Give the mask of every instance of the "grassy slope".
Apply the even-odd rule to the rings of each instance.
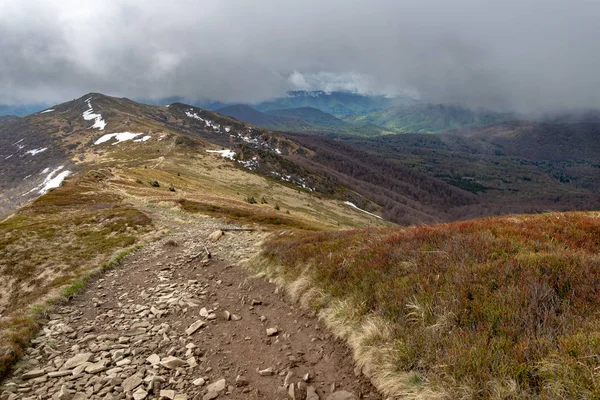
[[[202,214],[263,229],[299,228],[317,230],[366,225],[383,226],[387,223],[353,210],[339,202],[316,196],[245,171],[218,156],[206,154],[203,149],[176,144],[177,135],[157,143],[108,145],[101,148],[92,148],[86,157],[94,162],[96,169],[81,177],[82,172],[67,181],[65,185],[48,193],[0,223],[0,282],[6,290],[0,299],[2,319],[0,323],[0,376],[7,372],[38,327],[38,311],[44,309],[33,304],[42,304],[58,290],[73,285],[78,288],[83,286],[80,280],[110,258],[116,251],[138,243],[142,235],[153,229],[153,222],[141,209],[161,212],[165,209],[179,213]],[[253,196],[259,204],[249,204],[243,200]],[[151,186],[151,181],[157,181],[160,187]]]
[[[303,287],[315,307],[344,303],[332,320],[340,326],[355,325],[356,329],[370,330],[354,349],[367,370],[375,371],[375,381],[385,390],[417,397],[480,398],[600,398],[598,347],[600,343],[599,303],[600,265],[600,214],[591,212],[491,218],[458,223],[389,230],[360,230],[330,233],[303,233],[274,237],[266,244],[263,256],[272,273],[284,277],[297,292]],[[368,352],[385,349],[376,366],[369,365]],[[393,379],[380,377],[392,370]]]
[[[121,196],[102,190],[100,181],[104,178],[102,174],[92,173],[84,178],[75,178],[32,203],[0,223],[0,281],[4,289],[0,301],[3,319],[0,323],[0,375],[4,374],[13,362],[19,357],[21,349],[35,332],[37,324],[36,316],[27,312],[29,306],[42,302],[58,290],[84,277],[108,259],[118,250],[131,246],[139,241],[142,235],[152,230],[152,222],[145,214],[124,203]]]

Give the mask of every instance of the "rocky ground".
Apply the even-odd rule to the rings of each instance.
[[[126,258],[121,266],[95,279],[82,294],[56,310],[8,381],[4,381],[0,399],[176,399],[268,399],[345,400],[358,398],[381,399],[368,381],[355,373],[350,353],[343,343],[334,340],[314,316],[290,304],[278,288],[264,279],[251,276],[239,263],[256,252],[265,233],[227,231],[221,237],[220,229],[232,228],[219,221],[201,217],[171,224],[171,233]]]

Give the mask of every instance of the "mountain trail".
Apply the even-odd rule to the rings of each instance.
[[[4,386],[0,399],[137,399],[261,399],[344,400],[362,398],[381,399],[364,376],[356,376],[349,349],[330,335],[312,313],[304,311],[289,302],[276,286],[257,276],[253,276],[240,265],[258,251],[258,245],[267,234],[257,231],[221,231],[238,227],[205,217],[183,219],[150,210],[151,214],[170,229],[170,233],[125,258],[120,266],[93,279],[85,290],[66,305],[57,308]]]

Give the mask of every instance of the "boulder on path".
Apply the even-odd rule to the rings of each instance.
[[[288,396],[290,400],[306,400],[307,398],[307,390],[306,386],[304,382],[300,382],[296,384],[290,384],[288,388]]]
[[[217,230],[210,234],[208,238],[211,240],[216,241],[217,241],[222,237],[223,237],[225,233],[221,230]]]
[[[29,371],[22,375],[21,379],[26,380],[36,378],[37,378],[46,374],[46,372],[45,371],[41,369],[36,369],[38,370],[33,370]]]
[[[266,329],[266,335],[269,336],[274,336],[278,334],[278,329],[276,328],[270,328]]]
[[[207,387],[208,392],[217,392],[217,393],[221,392],[225,389],[226,385],[226,380],[223,378],[211,384]]]
[[[308,386],[307,389],[307,400],[320,400],[320,398],[315,389],[313,386]]]
[[[343,391],[338,391],[331,394],[325,399],[327,400],[358,400],[358,398],[352,393],[345,391],[341,390]]]
[[[262,376],[270,376],[274,374],[274,371],[272,367],[271,367],[261,370],[258,371],[258,374]]]
[[[64,370],[72,369],[81,365],[87,362],[92,358],[93,354],[91,353],[80,353],[67,360],[63,365],[61,369]]]
[[[166,368],[171,369],[175,369],[183,366],[188,364],[184,361],[178,358],[173,356],[170,356],[163,359],[160,364]]]
[[[135,374],[129,377],[130,378],[125,379],[121,385],[123,391],[127,393],[132,391],[136,388],[141,385],[143,381],[141,377],[137,374]]]
[[[137,391],[132,394],[133,399],[136,400],[143,400],[148,396],[148,392],[141,388],[140,387]]]
[[[199,329],[203,327],[205,323],[201,320],[197,320],[189,326],[186,330],[186,334],[189,336],[193,334]]]
[[[175,394],[176,394],[174,390],[160,390],[160,394],[159,395],[161,399],[167,399],[172,400],[175,398]]]

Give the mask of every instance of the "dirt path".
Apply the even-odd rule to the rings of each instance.
[[[291,305],[275,286],[260,278],[251,277],[238,263],[257,251],[257,245],[265,236],[259,232],[228,232],[217,241],[208,238],[210,234],[225,226],[222,222],[202,217],[183,221],[155,215],[172,228],[170,234],[125,259],[122,265],[92,282],[86,291],[54,314],[5,386],[0,399],[215,399],[327,399],[342,400],[358,398],[381,399],[363,377],[355,376],[350,353],[343,344],[331,338],[315,317]],[[205,245],[211,250],[211,260],[203,254]]]

